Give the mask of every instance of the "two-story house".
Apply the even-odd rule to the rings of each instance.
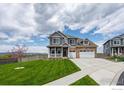
[[[62,32],[58,31],[56,32],[55,32],[48,37],[49,41],[49,45],[47,46],[49,50],[48,57],[51,58],[64,58],[62,57],[75,58],[90,57],[95,57],[97,49],[97,45],[88,39],[82,39],[72,36],[63,34]]]
[[[119,56],[124,55],[124,34],[117,36],[107,41],[103,44],[103,51],[105,55],[114,56],[115,55]]]

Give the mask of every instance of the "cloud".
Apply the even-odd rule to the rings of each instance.
[[[48,53],[48,48],[47,47],[39,46],[30,46],[29,45],[28,50],[27,52],[34,53]]]
[[[124,8],[122,8],[112,14],[106,17],[106,19],[102,20],[101,19],[101,23],[103,21],[103,22],[108,21],[107,23],[103,25],[99,24],[98,26],[100,29],[94,33],[100,33],[104,34],[113,33],[118,33],[123,32],[124,28],[123,26],[124,24],[124,18],[123,20],[124,12]]]
[[[8,36],[8,41],[14,41],[22,39],[27,39],[27,37],[31,37],[33,33],[34,35],[36,32],[35,28],[36,29],[35,15],[34,8],[33,4],[0,4],[0,15],[1,13],[0,18],[0,31]]]
[[[60,23],[59,18],[57,18],[57,16],[60,17],[60,15],[55,15],[61,10],[61,6],[58,4],[36,4],[34,5],[36,16],[37,14],[36,19],[37,24],[38,22],[37,29],[41,34],[47,33],[45,34],[49,34],[60,29],[58,28],[63,26],[60,25],[61,21]]]
[[[107,40],[111,37],[121,33],[123,33],[124,27],[123,28],[124,22],[124,17],[123,19],[124,13],[124,4],[101,4],[98,3],[94,4],[0,4],[0,40],[4,40],[4,42],[9,42],[10,44],[13,42],[21,42],[21,39],[24,43],[29,41],[33,46],[34,44],[38,39],[44,42],[45,38],[47,38],[49,34],[53,33],[53,32],[58,30],[63,31],[65,26],[65,25],[71,29],[72,30],[76,29],[80,29],[80,34],[84,34],[92,32],[93,35],[101,34],[105,37],[106,37],[103,41]],[[33,35],[34,36],[39,38],[36,40],[32,39]],[[99,39],[97,44],[101,44]],[[96,28],[94,31],[92,30]]]
[[[8,35],[8,40],[12,41],[13,40],[14,41],[22,39],[26,39],[27,41],[27,37],[31,38],[33,34],[34,35],[43,34],[43,35],[50,34],[55,31],[59,30],[63,30],[65,25],[69,26],[71,29],[75,29],[84,28],[80,31],[83,35],[83,33],[87,33],[89,32],[95,27],[99,28],[95,33],[102,33],[113,32],[118,30],[118,28],[123,29],[123,14],[124,8],[123,10],[124,4],[0,4],[0,31],[7,35]],[[113,29],[110,30],[110,27],[111,28]],[[114,28],[112,27],[113,25],[114,27]],[[3,32],[7,31],[6,32],[6,33]],[[116,16],[116,20],[115,18]]]
[[[0,52],[7,52],[11,50],[14,46],[12,45],[1,45],[0,48]]]
[[[4,33],[0,32],[0,40],[2,40],[8,38],[8,36]]]
[[[27,46],[28,48],[27,53],[48,53],[48,51],[47,47],[39,46]],[[1,45],[0,48],[0,52],[7,52],[12,50],[10,49],[14,49],[12,48],[16,46],[12,45]]]
[[[117,25],[117,20],[116,22],[115,16],[117,16],[119,20],[123,20],[124,19],[120,18],[123,13],[124,9],[123,11],[124,4],[36,4],[35,7],[35,11],[37,15],[38,29],[41,33],[43,33],[47,31],[47,33],[53,33],[51,32],[61,29],[59,30],[63,30],[63,27],[66,25],[73,29],[77,28],[77,29],[81,28],[85,28],[81,30],[81,33],[87,33],[93,29],[94,27],[98,27],[99,29],[99,31],[94,32],[97,33],[105,33],[108,31],[109,32],[114,32],[115,29],[110,31],[107,30],[110,29],[110,26],[106,26],[109,25],[108,22],[109,21],[111,20],[111,23],[113,23],[115,19],[116,24],[115,22],[116,27]],[[102,31],[103,28],[103,30],[105,29],[107,31]],[[119,27],[123,27],[120,25],[120,26],[118,25]],[[120,16],[118,15],[116,14],[120,14]],[[122,10],[119,12],[117,11]],[[41,25],[42,23],[42,27]]]

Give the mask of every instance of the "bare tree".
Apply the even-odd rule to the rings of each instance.
[[[24,45],[18,45],[20,44],[16,45],[16,46],[12,48],[11,52],[12,58],[17,58],[20,63],[22,60],[22,58],[27,51],[29,49]]]

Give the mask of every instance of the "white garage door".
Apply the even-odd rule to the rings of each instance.
[[[90,57],[94,58],[95,56],[95,52],[80,52],[80,58],[86,58],[84,57],[92,58]]]
[[[69,52],[69,58],[76,58],[76,52]]]

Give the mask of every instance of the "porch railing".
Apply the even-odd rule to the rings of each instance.
[[[50,54],[50,57],[61,57],[61,54]]]

